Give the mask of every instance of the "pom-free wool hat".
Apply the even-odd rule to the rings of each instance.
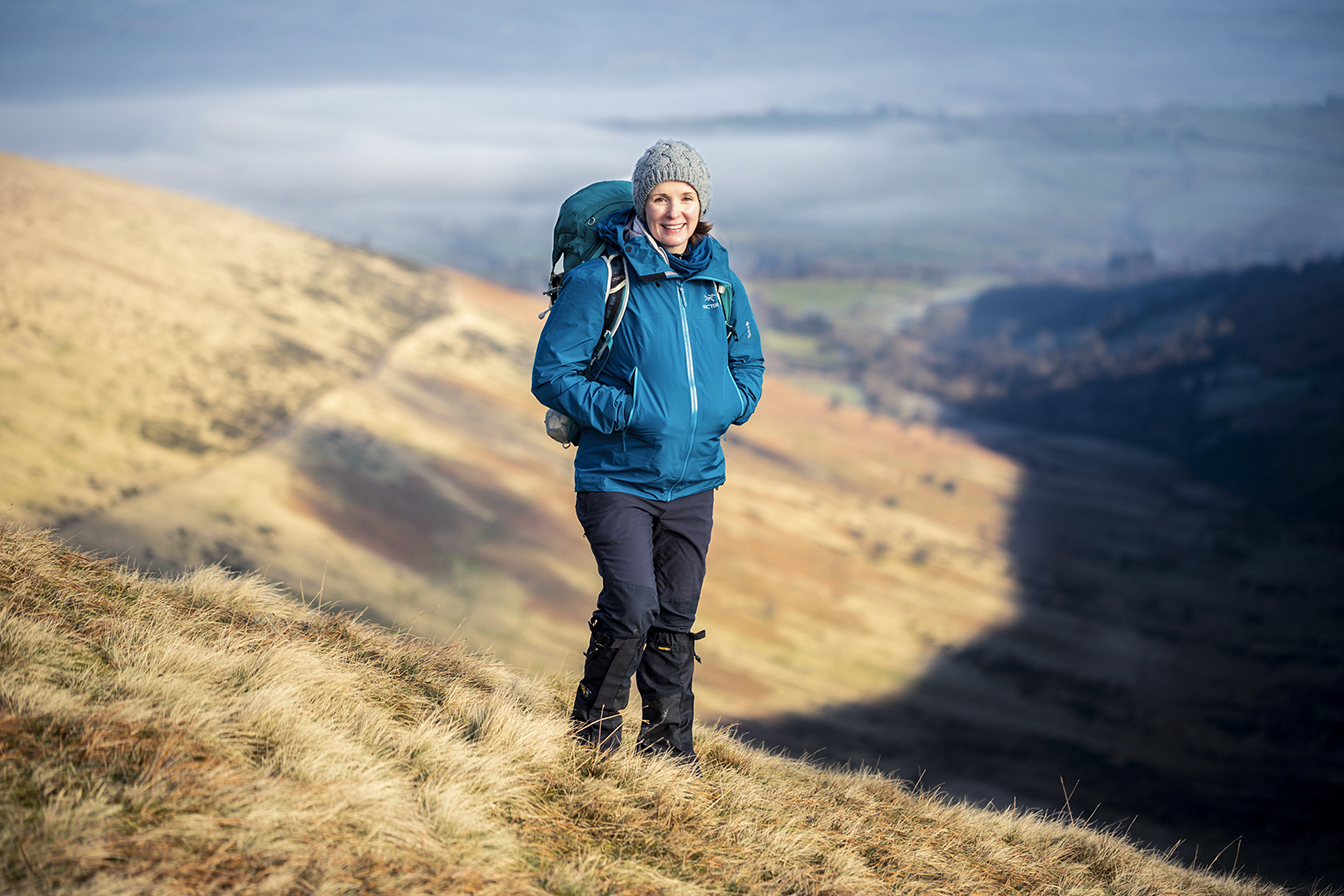
[[[690,146],[684,142],[671,140],[661,140],[647,149],[636,165],[632,177],[634,206],[642,218],[645,204],[649,195],[658,184],[667,181],[680,181],[691,185],[698,195],[702,217],[709,207],[711,190],[709,173],[701,156]]]

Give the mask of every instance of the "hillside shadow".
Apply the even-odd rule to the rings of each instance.
[[[939,658],[911,689],[881,700],[833,706],[823,713],[740,720],[739,729],[745,739],[825,764],[874,768],[978,804],[1037,809],[1115,828],[1142,843],[1201,867],[1252,874],[1293,886],[1344,882],[1344,763],[1339,762],[1344,743],[1344,609],[1340,603],[1344,554],[1337,544],[1272,520],[1256,508],[1194,481],[1173,461],[1101,441],[1059,437],[1005,427],[976,426],[971,432],[984,445],[1018,460],[1024,471],[1007,541],[1019,588],[1019,611],[1013,622]]]

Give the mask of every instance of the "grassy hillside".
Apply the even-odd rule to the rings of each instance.
[[[12,893],[272,892],[277,893],[668,893],[1191,894],[1265,896],[1286,892],[1274,886],[1183,870],[1110,834],[1022,812],[974,810],[873,774],[828,772],[752,749],[722,729],[697,729],[705,776],[693,779],[673,765],[624,753],[602,762],[569,740],[563,713],[573,680],[541,681],[466,650],[298,605],[261,580],[206,567],[176,580],[148,579],[64,548],[42,536],[7,525],[0,535],[0,877]]]
[[[448,271],[420,271],[215,206],[14,157],[0,157],[0,177],[23,202],[0,205],[0,222],[16,239],[0,246],[7,265],[0,310],[14,325],[0,331],[8,387],[0,416],[0,499],[25,524],[58,526],[69,541],[169,574],[214,562],[245,573],[258,569],[296,594],[368,611],[373,618],[440,639],[460,637],[515,664],[547,672],[575,668],[599,581],[573,513],[572,455],[545,437],[527,379],[543,301]],[[836,699],[871,699],[905,686],[937,655],[1012,615],[1012,584],[999,539],[1016,478],[1013,466],[965,438],[879,419],[772,380],[758,417],[729,444],[732,485],[721,492],[704,616],[709,631],[699,703],[710,717],[806,710]],[[231,441],[217,424],[236,404],[266,418]],[[143,271],[154,271],[163,289],[142,285]],[[277,356],[278,339],[305,346]],[[389,323],[387,307],[416,309]],[[359,362],[338,350],[359,341]],[[304,357],[281,371],[276,357]]]
[[[871,345],[846,339],[858,385],[872,404],[895,412],[909,392],[927,393],[973,418],[1000,420],[1041,430],[1089,435],[1141,445],[1185,462],[1199,477],[1289,519],[1309,519],[1337,528],[1344,517],[1344,473],[1338,463],[1344,436],[1344,261],[1327,258],[1313,262],[1089,286],[1023,285],[988,290],[969,302],[941,305]]]
[[[739,720],[742,730],[794,750],[924,774],[967,796],[1057,806],[1065,793],[1109,821],[1132,819],[1135,836],[1206,855],[1239,841],[1242,862],[1285,883],[1344,882],[1344,768],[1337,759],[1344,726],[1344,605],[1344,546],[1340,539],[1341,349],[1340,262],[1317,263],[1104,284],[1021,285],[922,308],[899,304],[903,284],[809,282],[758,289],[791,327],[788,363],[825,390],[907,418],[949,418],[1015,463],[1016,481],[1004,540],[1016,588],[1013,618],[924,668],[914,686],[881,700],[834,704],[815,714]],[[918,311],[895,332],[827,309],[847,292],[864,311]]]
[[[422,320],[448,309],[449,284],[443,276],[333,243],[251,215],[91,174],[0,153],[0,465],[0,500],[26,519],[48,525],[86,514],[207,468],[215,461],[254,447],[318,395],[371,370],[392,342]]]
[[[942,785],[955,796],[1052,810],[1071,805],[1184,857],[1294,883],[1340,879],[1339,657],[1339,589],[1344,551],[1275,530],[1168,459],[1103,443],[1018,430],[972,435],[882,416],[772,375],[756,417],[727,441],[730,483],[718,493],[696,688],[702,719],[736,723],[770,745]],[[37,527],[56,522],[67,541],[169,577],[215,562],[242,575],[255,571],[299,599],[366,611],[366,619],[440,642],[456,640],[535,674],[575,674],[598,581],[572,510],[571,454],[545,438],[527,380],[542,301],[448,271],[418,270],[210,205],[10,157],[0,157],[0,180],[24,200],[0,205],[5,275],[0,281],[0,514]],[[809,336],[808,311],[833,290],[821,281],[771,285],[768,294],[801,349],[882,335],[890,323],[955,298],[973,284],[927,279],[844,283],[854,321]],[[798,351],[787,365],[824,383],[856,372]],[[251,431],[217,426],[239,407],[268,410]],[[275,363],[283,339],[304,347],[302,364]],[[144,288],[144,270],[173,289]],[[104,275],[122,253],[136,263]],[[53,255],[30,231],[66,248]],[[768,343],[773,371],[786,353]],[[133,211],[134,240],[121,237]]]

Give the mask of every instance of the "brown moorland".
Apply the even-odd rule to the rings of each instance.
[[[207,469],[214,461],[252,448],[305,405],[337,384],[370,371],[391,343],[420,321],[448,309],[447,281],[391,259],[346,247],[233,210],[95,175],[0,153],[0,378],[5,398],[0,414],[0,493],[22,518],[52,524],[108,507],[160,485]]]
[[[922,793],[875,773],[829,771],[747,747],[723,729],[699,729],[704,777],[693,778],[675,764],[625,751],[599,761],[567,735],[565,716],[569,682],[541,681],[454,644],[439,644],[297,603],[258,576],[235,577],[215,566],[172,580],[149,578],[71,551],[40,535],[6,525],[0,534],[0,878],[11,893],[298,892],[339,893],[906,894],[1197,894],[1201,896],[1284,896],[1277,886],[1180,868],[1113,835],[1025,811],[986,811]]]
[[[543,435],[527,375],[543,302],[452,271],[419,270],[208,204],[19,158],[2,157],[0,184],[23,201],[5,205],[4,279],[6,422],[0,446],[9,473],[0,496],[27,525],[58,525],[71,542],[168,574],[216,561],[238,571],[263,570],[272,581],[433,638],[459,637],[512,663],[548,672],[575,667],[598,581],[572,513],[571,456]],[[759,715],[891,694],[913,680],[933,657],[1012,615],[1012,585],[1000,539],[1016,476],[1013,464],[964,437],[875,417],[773,379],[758,417],[729,441],[732,483],[722,491],[703,618],[710,632],[698,696],[710,717]],[[220,416],[234,405],[275,411],[230,441]]]
[[[696,682],[702,719],[745,723],[754,736],[834,762],[854,761],[913,778],[928,769],[953,794],[1059,808],[1054,789],[1084,780],[1073,806],[1165,846],[1193,835],[1201,861],[1223,852],[1225,865],[1310,876],[1336,841],[1315,815],[1338,790],[1337,771],[1318,762],[1337,702],[1303,717],[1307,739],[1266,742],[1262,713],[1296,686],[1328,694],[1332,667],[1302,653],[1291,613],[1253,616],[1257,596],[1274,595],[1319,618],[1339,553],[1257,541],[1220,495],[1192,487],[1178,467],[1137,453],[1016,432],[970,435],[871,415],[773,377],[757,417],[729,437],[730,484],[722,490],[702,620],[709,632]],[[269,581],[441,644],[456,640],[543,675],[573,676],[597,580],[573,516],[568,454],[545,437],[526,380],[542,302],[451,271],[419,269],[204,203],[9,156],[0,156],[0,228],[0,383],[0,501],[24,524],[53,525],[71,542],[170,577],[213,562]],[[1248,801],[1242,770],[1293,789]]]

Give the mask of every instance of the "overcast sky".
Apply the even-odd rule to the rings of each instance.
[[[783,110],[835,115],[881,108],[936,114],[1152,109],[1171,104],[1228,105],[1317,102],[1344,93],[1344,3],[1334,0],[723,0],[668,5],[607,2],[388,0],[5,0],[0,5],[0,148],[135,179],[240,206],[344,239],[443,261],[474,250],[483,232],[521,230],[532,241],[567,192],[593,179],[626,176],[643,146],[672,129],[668,121]],[[905,156],[920,182],[933,178],[918,167],[943,159],[926,131],[888,129],[879,142],[847,131],[700,137],[725,214],[791,189],[840,210],[877,161]],[[910,188],[902,215],[942,199]],[[960,146],[945,158],[979,166],[971,147]],[[613,130],[602,123],[611,119],[646,121],[649,125]]]
[[[393,0],[8,0],[0,6],[0,95],[11,99],[118,95],[343,83],[491,84],[536,85],[575,82],[573,112],[589,108],[595,87],[618,80],[641,84],[666,105],[691,109],[746,108],[762,103],[808,106],[886,102],[927,110],[1119,107],[1177,101],[1211,103],[1313,100],[1341,90],[1344,5],[1332,0],[724,0],[680,2],[673,17],[665,5],[593,0],[586,2]],[[736,96],[684,95],[675,88],[688,80],[701,92],[717,81]]]

